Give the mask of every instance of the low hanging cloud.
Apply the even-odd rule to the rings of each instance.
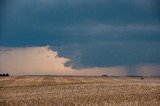
[[[132,68],[124,66],[104,67],[95,67],[76,69],[72,68],[72,66],[65,66],[65,63],[71,60],[68,59],[63,57],[59,57],[57,51],[55,51],[48,46],[43,46],[45,47],[32,47],[18,48],[0,47],[0,73],[8,73],[12,75],[76,75],[99,76],[105,74],[109,75],[110,76],[126,76],[131,74],[134,75],[144,75],[148,76],[155,75],[159,75],[160,66],[158,65],[141,65],[132,67]]]

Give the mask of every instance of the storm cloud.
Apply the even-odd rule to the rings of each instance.
[[[70,60],[64,63],[64,67],[70,67],[76,70],[80,70],[93,68],[98,67],[98,68],[109,67],[136,67],[145,64],[156,66],[160,64],[160,4],[159,0],[79,0],[33,0],[18,0],[14,1],[10,0],[1,0],[0,7],[0,47],[20,48],[29,47],[43,47],[49,45],[51,50],[57,51],[59,57],[63,57]],[[136,69],[136,68],[126,72],[132,75]]]
[[[70,67],[66,67],[65,68],[64,63],[68,61],[68,59],[59,57],[57,56],[57,52],[55,51],[50,50],[48,46],[44,47],[36,47],[18,48],[1,48],[0,51],[0,72],[3,73],[7,72],[13,75],[26,75],[24,74],[31,75],[43,75],[48,74],[46,75],[53,74],[57,75],[69,74],[73,71]]]
[[[69,59],[63,57],[59,57],[57,51],[51,50],[52,49],[48,46],[43,46],[45,47],[35,47],[7,48],[6,47],[0,48],[0,73],[10,73],[10,75],[69,75],[92,76],[97,76],[106,75],[104,74],[111,76],[121,76],[134,75],[151,76],[151,75],[155,76],[159,75],[160,65],[156,65],[146,64],[135,66],[127,67],[129,66],[122,66],[102,67],[92,67],[88,68],[74,69],[73,67],[69,66],[68,67],[64,65],[65,63],[69,61]]]

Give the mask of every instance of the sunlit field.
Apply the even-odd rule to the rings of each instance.
[[[115,105],[115,106],[119,105],[122,106],[129,105],[134,106],[138,105],[143,106],[160,106],[160,78],[152,77],[144,77],[144,79],[142,79],[138,77],[134,78],[124,77],[65,77],[43,76],[19,76],[15,77],[11,76],[13,77],[0,77],[0,106],[50,106],[52,105],[57,106],[61,105],[66,106],[78,105],[101,106]]]

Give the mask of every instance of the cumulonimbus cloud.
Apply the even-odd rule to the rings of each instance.
[[[68,74],[70,73],[74,70],[70,68],[72,67],[66,67],[65,68],[64,63],[68,61],[68,59],[62,57],[58,57],[58,55],[56,51],[53,51],[49,49],[49,46],[45,46],[47,47],[37,47],[19,48],[1,48],[0,53],[0,70],[2,73],[7,72],[13,74]]]
[[[112,76],[125,76],[130,74],[129,72],[131,68],[126,67],[124,66],[104,67],[94,67],[88,68],[74,69],[70,66],[65,66],[64,64],[70,60],[68,59],[63,57],[59,57],[57,51],[51,50],[49,46],[46,46],[42,47],[30,47],[16,48],[4,47],[0,47],[0,73],[8,73],[12,75],[85,75],[90,76],[88,75],[97,76],[105,74]],[[132,68],[132,74],[137,75],[157,75],[159,74],[160,66],[158,65],[140,65]]]

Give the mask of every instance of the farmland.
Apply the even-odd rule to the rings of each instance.
[[[67,77],[41,76],[13,76],[9,77],[0,77],[0,106],[48,106],[55,105],[53,106],[62,105],[68,106],[77,105],[91,105],[89,106],[95,105],[99,106],[118,105],[122,106],[127,105],[131,105],[136,106],[134,105],[156,106],[160,105],[160,78],[152,77],[145,77],[143,80],[138,77],[134,78],[128,77]]]

